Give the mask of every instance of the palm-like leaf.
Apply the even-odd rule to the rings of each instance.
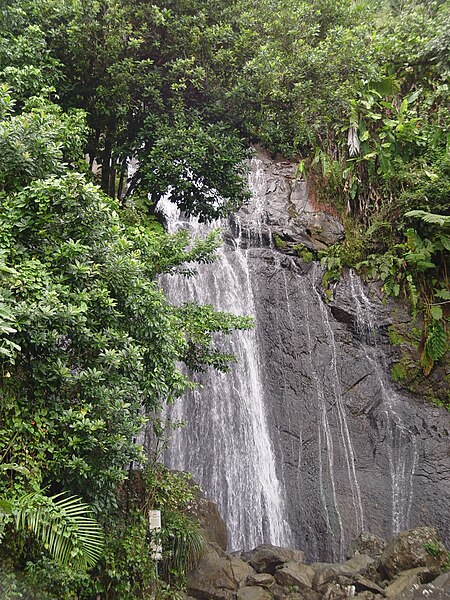
[[[75,496],[68,497],[61,494],[51,497],[45,496],[38,492],[23,496],[12,503],[12,511],[18,528],[30,531],[41,541],[45,549],[60,563],[78,568],[85,569],[92,567],[98,562],[102,552],[104,541],[103,531],[100,526],[92,517],[92,509],[79,498]]]
[[[450,226],[450,216],[443,215],[431,213],[421,210],[411,210],[413,211],[406,212],[404,216],[407,217],[418,218],[427,223],[436,224],[442,227]]]

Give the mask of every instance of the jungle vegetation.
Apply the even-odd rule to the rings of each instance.
[[[195,492],[185,477],[147,463],[135,438],[149,416],[174,401],[192,384],[176,365],[225,370],[232,357],[222,354],[214,335],[252,326],[249,319],[218,313],[211,307],[171,306],[157,283],[158,274],[186,271],[186,263],[212,261],[220,240],[217,234],[192,242],[185,233],[167,235],[155,214],[156,202],[168,192],[181,209],[204,220],[227,214],[246,200],[244,160],[252,143],[299,162],[299,177],[306,175],[315,200],[341,214],[351,232],[346,241],[329,249],[321,260],[334,277],[344,266],[358,267],[366,276],[382,279],[386,294],[406,298],[423,317],[420,366],[427,375],[447,351],[450,160],[449,102],[450,6],[446,0],[257,0],[3,0],[0,10],[0,593],[5,600],[66,600],[176,598],[188,567],[201,550],[201,532],[187,514]],[[148,529],[148,509],[163,509],[164,568],[157,572]],[[136,486],[132,465],[145,467]],[[128,178],[130,160],[138,166]]]

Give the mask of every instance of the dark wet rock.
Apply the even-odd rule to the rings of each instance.
[[[380,559],[380,570],[385,573],[390,579],[400,572],[419,567],[426,567],[437,576],[442,570],[443,565],[447,562],[448,558],[446,549],[439,538],[437,530],[431,527],[422,527],[405,531],[401,533],[387,545]]]
[[[241,558],[246,561],[259,573],[267,573],[274,574],[278,566],[288,562],[304,562],[304,553],[299,550],[288,549],[282,548],[268,544],[264,544],[247,553],[242,553]]]

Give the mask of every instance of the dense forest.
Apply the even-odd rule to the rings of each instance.
[[[221,351],[220,336],[252,326],[251,319],[217,312],[210,306],[171,306],[158,285],[159,274],[180,272],[193,277],[196,263],[213,261],[220,239],[219,231],[192,242],[186,232],[166,234],[155,207],[168,192],[182,210],[203,220],[227,215],[247,200],[245,161],[253,144],[298,163],[298,177],[306,177],[314,201],[339,215],[346,225],[346,239],[316,256],[325,268],[324,285],[331,285],[344,267],[356,267],[366,278],[381,279],[385,293],[409,303],[421,320],[420,370],[427,377],[447,352],[450,167],[449,76],[450,4],[444,1],[322,0],[3,0],[0,10],[0,290],[0,596],[7,600],[176,598],[183,585],[186,570],[201,545],[201,533],[187,511],[196,491],[186,477],[147,461],[135,438],[148,421],[163,444],[165,432],[156,415],[193,385],[179,368],[226,370],[233,357]],[[163,509],[163,566],[157,570],[148,529],[147,509]]]

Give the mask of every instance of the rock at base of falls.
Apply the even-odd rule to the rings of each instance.
[[[381,568],[388,576],[392,578],[400,572],[419,567],[426,567],[430,573],[434,573],[437,576],[443,569],[449,562],[449,557],[446,548],[440,540],[437,530],[431,527],[423,527],[403,532],[388,544],[384,550],[380,558],[380,564]]]
[[[301,551],[266,546],[238,556],[228,554],[212,543],[207,544],[205,553],[196,570],[190,573],[188,580],[188,596],[197,600],[328,600],[343,600],[352,597],[362,600],[381,600],[386,597],[392,600],[414,600],[418,598],[429,597],[441,600],[450,598],[450,574],[440,574],[436,564],[445,569],[442,561],[434,561],[432,548],[443,546],[435,530],[428,528],[419,528],[403,532],[389,543],[384,542],[385,550],[379,558],[379,547],[372,546],[373,557],[356,552],[352,558],[342,563],[304,563]],[[359,541],[354,541],[349,546],[356,548]],[[396,565],[389,570],[388,565]],[[263,559],[270,555],[270,560]],[[260,572],[256,573],[253,566]]]

